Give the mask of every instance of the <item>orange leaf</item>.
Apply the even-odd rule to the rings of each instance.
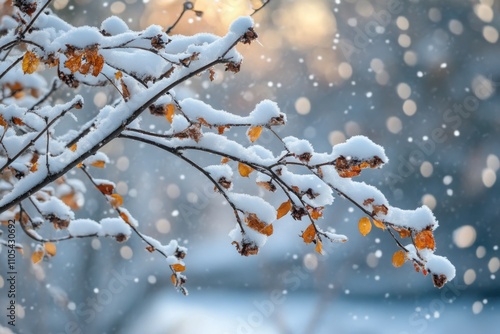
[[[120,216],[126,223],[130,225],[130,223],[129,216],[124,212],[120,212]]]
[[[319,240],[317,240],[316,243],[315,251],[320,254],[323,254],[322,247],[322,242]]]
[[[123,205],[123,197],[118,194],[111,194],[110,197],[110,203],[113,208],[117,208]]]
[[[252,173],[254,169],[247,165],[240,162],[238,164],[238,170],[241,176],[246,177],[247,177]]]
[[[122,78],[123,77],[123,73],[121,71],[117,71],[115,74],[115,79],[117,79],[117,80]]]
[[[225,164],[231,160],[227,157],[223,157],[221,160],[221,164]]]
[[[155,247],[154,247],[150,245],[149,244],[146,248],[146,250],[150,252],[151,253],[155,251]]]
[[[415,237],[415,246],[420,250],[426,248],[433,250],[435,249],[435,243],[432,231],[428,230],[426,230],[419,232]]]
[[[182,272],[186,270],[184,269],[186,269],[184,265],[179,264],[175,264],[171,266],[172,269],[177,272]]]
[[[312,242],[315,238],[316,234],[316,232],[315,228],[313,224],[310,224],[303,233],[302,236],[303,239],[306,244],[308,244]]]
[[[310,210],[310,214],[312,219],[316,220],[323,216],[323,214],[321,210],[322,209],[313,208],[315,209]]]
[[[93,166],[99,168],[104,168],[105,166],[105,161],[101,160],[97,160],[93,162],[92,161],[91,166]]]
[[[397,268],[402,266],[405,263],[406,259],[406,254],[403,250],[399,250],[395,252],[392,257],[392,262],[393,266]]]
[[[39,60],[35,54],[29,51],[27,51],[24,56],[23,58],[22,65],[22,69],[25,74],[31,74],[35,72],[39,64]]]
[[[44,255],[44,251],[43,250],[39,250],[34,252],[33,253],[31,259],[33,264],[36,264],[42,260]]]
[[[273,226],[274,225],[270,224],[268,225],[259,231],[261,233],[267,236],[269,236],[273,234]]]
[[[71,151],[75,152],[77,148],[77,144],[75,144],[77,143],[73,144],[70,148]]]
[[[358,224],[358,228],[360,232],[363,236],[366,236],[371,230],[372,226],[369,218],[367,217],[363,217],[359,220]]]
[[[250,127],[247,132],[247,135],[250,140],[252,143],[256,141],[260,136],[262,132],[262,126],[253,126],[255,127]]]
[[[93,69],[92,74],[95,78],[96,77],[99,75],[103,68],[104,64],[104,57],[96,52],[97,56],[95,58],[93,62]]]
[[[218,126],[217,129],[218,129],[218,133],[219,135],[223,134],[226,128],[226,126]]]
[[[56,245],[50,242],[45,242],[44,245],[45,252],[51,256],[55,256],[56,254],[57,248],[56,250]]]
[[[198,117],[197,119],[200,124],[207,127],[211,127],[211,125],[202,117]]]
[[[406,238],[410,236],[411,234],[410,230],[406,229],[402,228],[404,229],[399,229],[398,231],[401,238]]]
[[[110,195],[113,193],[114,189],[114,185],[113,184],[109,184],[104,183],[97,185],[97,188],[105,195]]]
[[[282,203],[277,210],[277,219],[279,219],[286,215],[291,209],[292,208],[292,204],[290,199],[287,201]]]
[[[8,126],[8,124],[5,120],[1,114],[0,116],[0,126],[4,127],[4,128]]]
[[[64,64],[64,66],[70,70],[73,73],[77,72],[80,69],[82,60],[82,54],[76,54],[78,55],[73,55],[70,57],[68,57],[68,59]]]
[[[177,286],[177,278],[176,274],[173,273],[171,276],[171,281],[174,286]]]
[[[166,107],[166,111],[165,116],[170,124],[171,123],[172,123],[175,112],[175,106],[172,104],[168,104]]]
[[[80,208],[80,205],[78,204],[75,192],[71,192],[69,193],[64,195],[60,197],[61,200],[72,209],[75,210],[76,210]]]
[[[376,227],[380,229],[385,230],[386,227],[384,223],[375,219],[374,218],[373,223]]]
[[[38,169],[38,162],[34,162],[31,167],[30,170],[32,172],[36,172]]]

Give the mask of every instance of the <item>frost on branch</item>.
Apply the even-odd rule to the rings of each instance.
[[[67,239],[90,237],[111,237],[122,243],[134,234],[144,241],[146,251],[161,253],[170,269],[172,284],[187,295],[184,259],[188,251],[174,240],[165,245],[140,231],[140,223],[126,207],[128,199],[118,195],[114,181],[93,177],[94,170],[107,167],[111,161],[98,149],[118,137],[148,144],[184,162],[207,178],[233,210],[236,226],[229,234],[237,252],[245,256],[257,254],[269,238],[273,238],[273,226],[290,217],[299,222],[298,233],[305,244],[312,244],[319,254],[325,253],[323,242],[347,242],[347,236],[333,233],[322,219],[325,210],[338,194],[354,204],[366,215],[357,225],[363,235],[370,233],[373,225],[388,232],[400,249],[392,259],[396,267],[410,260],[419,272],[432,275],[434,284],[439,287],[454,277],[454,268],[445,258],[437,256],[433,232],[438,225],[432,213],[426,206],[410,212],[391,206],[381,192],[372,186],[352,180],[366,169],[378,169],[388,161],[383,149],[364,136],[357,136],[333,147],[331,153],[318,153],[306,139],[278,136],[276,129],[286,124],[286,116],[274,102],[266,100],[259,103],[244,116],[215,108],[203,101],[191,98],[178,99],[174,89],[186,80],[199,75],[214,79],[215,65],[237,74],[244,58],[234,49],[237,44],[250,44],[258,37],[250,17],[239,18],[231,25],[227,34],[221,37],[204,33],[188,36],[167,34],[162,27],[153,25],[141,31],[133,31],[118,17],[107,18],[99,27],[74,27],[53,14],[42,1],[16,1],[13,9],[0,22],[0,174],[0,219],[2,223],[14,220],[30,238],[38,242],[31,255],[34,264],[56,255],[56,243]],[[80,86],[107,91],[111,102],[98,111],[90,121],[82,122],[78,118],[85,101],[73,91]],[[83,207],[87,196],[95,196],[107,203],[114,213],[109,217],[95,218],[83,217],[78,210]],[[240,186],[243,177],[269,192],[269,200],[243,193]],[[220,164],[203,166],[190,159],[187,152],[220,157]],[[272,135],[282,148],[274,152],[258,143],[263,132]],[[54,103],[53,92],[65,90],[70,97],[65,103]],[[141,125],[142,118],[155,118],[156,132]],[[233,128],[244,128],[245,137],[227,136]],[[52,229],[61,230],[58,238],[47,238]],[[73,127],[61,129],[59,122],[64,119]],[[404,247],[399,238],[408,238],[412,242]],[[75,169],[78,175],[69,177],[67,173]]]

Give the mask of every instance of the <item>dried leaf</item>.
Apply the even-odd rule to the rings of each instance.
[[[292,204],[290,199],[281,204],[277,210],[277,219],[279,219],[286,215],[292,208]],[[267,185],[267,182],[266,183]]]
[[[320,254],[323,254],[322,246],[322,242],[319,240],[317,240],[316,243],[315,251]]]
[[[167,104],[166,109],[165,116],[169,123],[172,123],[174,115],[175,115],[175,106],[172,104]]]
[[[50,242],[45,242],[44,245],[45,252],[51,256],[55,256],[57,251],[56,245]]]
[[[426,248],[433,250],[435,249],[435,242],[432,231],[429,230],[425,230],[420,232],[415,236],[415,244],[416,248],[420,250]]]
[[[154,247],[150,245],[149,244],[146,248],[147,251],[151,253],[153,253],[155,251],[155,247]]]
[[[250,213],[245,216],[245,222],[247,226],[256,231],[262,234],[269,236],[273,233],[273,229],[272,225],[269,225],[259,219],[257,215],[254,213]]]
[[[35,72],[39,64],[39,60],[35,54],[29,51],[27,51],[24,56],[23,58],[22,65],[22,69],[25,74],[31,74]]]
[[[5,120],[1,114],[0,116],[0,126],[4,127],[4,128],[8,126],[8,124]]]
[[[123,77],[123,73],[121,71],[117,71],[115,74],[115,79],[119,80],[120,79]]]
[[[125,101],[127,101],[130,97],[131,95],[127,85],[126,84],[123,79],[120,79],[120,82],[122,90],[122,94]]]
[[[97,160],[93,162],[92,161],[91,166],[99,168],[104,168],[105,166],[105,161],[101,160]]]
[[[44,255],[44,251],[42,250],[38,250],[34,252],[33,253],[31,259],[33,264],[37,264],[38,263],[42,260]]]
[[[255,183],[257,184],[257,185],[267,190],[272,192],[276,191],[276,187],[271,181],[265,182],[267,181],[260,181]]]
[[[73,73],[77,72],[80,69],[82,61],[82,55],[84,54],[73,54],[70,58],[69,56],[64,65],[67,68]]]
[[[397,230],[399,231],[398,232],[401,238],[405,238],[410,237],[411,233],[412,232],[408,229],[402,228]]]
[[[374,225],[378,228],[384,230],[386,229],[386,227],[384,223],[378,220],[374,219],[373,222]]]
[[[405,263],[406,259],[406,252],[402,250],[399,250],[395,252],[392,257],[392,262],[393,266],[397,268],[400,267]]]
[[[23,120],[17,117],[12,117],[12,120],[15,125],[22,126],[26,124],[22,121]]]
[[[177,272],[182,272],[186,270],[184,269],[186,269],[184,265],[180,264],[175,264],[171,266],[172,269]]]
[[[198,117],[197,119],[200,124],[202,125],[210,128],[211,127],[211,123],[210,125],[203,117]]]
[[[210,81],[213,81],[215,78],[215,72],[213,68],[211,68],[213,67],[209,68],[209,77]]]
[[[80,209],[80,205],[78,203],[75,192],[71,192],[69,193],[64,195],[60,197],[61,200],[72,209],[75,210]]]
[[[303,239],[306,244],[308,244],[312,242],[315,239],[316,235],[316,230],[313,224],[310,224],[303,233],[302,236]]]
[[[130,219],[128,215],[124,212],[122,212],[124,211],[120,212],[120,216],[126,223],[130,225]]]
[[[246,177],[248,177],[254,170],[253,168],[247,165],[240,162],[238,164],[238,170],[241,176]]]
[[[247,135],[249,139],[252,143],[256,141],[260,136],[262,132],[262,126],[252,126],[254,127],[250,127],[247,132]]]
[[[323,207],[319,208],[313,208],[310,210],[310,214],[312,219],[316,220],[323,216],[323,215],[322,211]]]
[[[176,274],[173,273],[171,276],[171,281],[173,285],[177,287],[177,285],[178,283]]]
[[[112,184],[104,183],[100,183],[102,184],[97,185],[98,190],[105,195],[110,195],[113,193],[114,189],[114,185]]]
[[[116,209],[117,208],[123,205],[123,197],[118,194],[111,194],[109,200],[110,203],[112,207]]]
[[[75,144],[77,143],[73,144],[70,148],[71,151],[75,152],[77,149],[77,144]]]
[[[372,226],[369,218],[367,217],[363,217],[359,220],[358,224],[358,228],[360,232],[363,236],[366,236],[371,230]]]

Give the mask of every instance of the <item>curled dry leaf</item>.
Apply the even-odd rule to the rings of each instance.
[[[272,224],[267,224],[259,219],[257,215],[254,213],[250,213],[245,216],[245,222],[247,226],[256,231],[267,236],[268,236],[272,235],[273,231],[273,229]]]
[[[322,255],[323,253],[322,246],[322,242],[320,240],[316,240],[316,244],[315,251],[320,254]]]
[[[385,230],[386,228],[385,224],[381,221],[374,219],[373,218],[373,223],[376,227],[380,229]]]
[[[123,205],[123,199],[121,195],[117,194],[111,194],[109,198],[109,201],[112,207],[116,209],[117,208]]]

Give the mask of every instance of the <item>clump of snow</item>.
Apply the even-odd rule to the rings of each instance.
[[[336,157],[341,156],[347,157],[349,156],[354,158],[363,159],[369,159],[378,156],[386,164],[389,160],[385,153],[385,151],[383,147],[372,142],[371,140],[364,136],[358,135],[359,136],[354,136],[345,141],[346,142],[335,145],[332,150],[332,156]]]
[[[455,277],[456,273],[456,269],[446,257],[430,254],[427,258],[426,268],[434,274],[438,275],[442,274],[442,275],[446,276],[447,280],[450,281]]]
[[[116,35],[127,32],[129,31],[129,27],[127,25],[123,20],[116,16],[111,16],[104,20],[101,25],[101,31],[110,35]]]
[[[129,225],[124,222],[121,218],[105,218],[100,221],[101,227],[99,234],[99,236],[114,236],[123,235],[127,237],[131,236],[131,229]]]
[[[249,213],[255,213],[261,221],[270,224],[276,220],[276,209],[270,204],[263,199],[259,197],[246,194],[234,193],[228,193],[228,198],[236,207],[244,212]]]
[[[229,31],[237,35],[243,35],[249,28],[253,27],[254,23],[253,19],[249,16],[245,16],[247,17],[241,17],[235,20],[230,26]]]
[[[74,237],[81,237],[85,236],[98,235],[101,230],[101,225],[95,221],[90,219],[74,219],[76,220],[71,220],[69,225],[67,228],[69,234]]]

